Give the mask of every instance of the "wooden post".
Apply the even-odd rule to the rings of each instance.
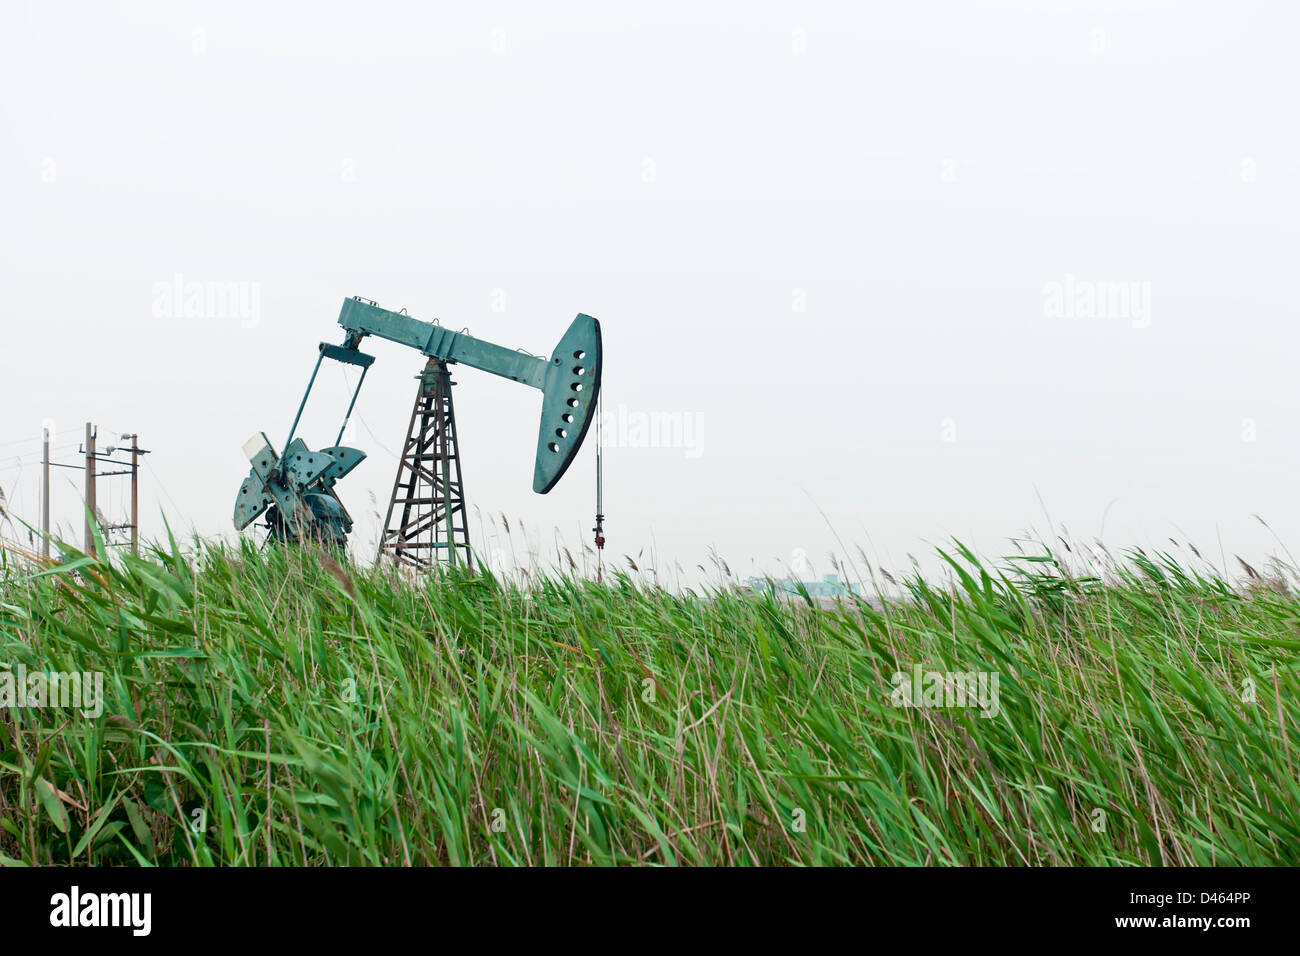
[[[43,428],[42,513],[41,527],[42,533],[41,555],[45,558],[49,558],[50,512],[50,443],[49,428]]]
[[[97,514],[95,479],[95,432],[91,423],[87,422],[85,428],[85,505],[86,509],[85,526],[85,553],[92,556],[96,554],[93,522]]]
[[[132,434],[131,459],[131,542],[133,555],[138,556],[139,526],[138,497],[138,474],[140,449],[138,447],[138,434]]]

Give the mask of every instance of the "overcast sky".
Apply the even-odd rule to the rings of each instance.
[[[825,573],[839,541],[895,571],[955,536],[991,555],[1014,553],[1009,538],[1063,527],[1078,540],[1171,549],[1189,539],[1214,561],[1259,560],[1299,540],[1300,404],[1297,400],[1300,143],[1296,7],[1281,3],[777,3],[499,4],[255,3],[0,3],[0,483],[16,516],[39,521],[39,434],[52,422],[58,460],[75,464],[85,421],[99,423],[101,445],[130,430],[152,451],[141,484],[145,535],[159,535],[163,509],[176,528],[232,537],[232,501],[248,468],[240,446],[258,430],[282,442],[322,341],[339,341],[338,307],[354,293],[501,344],[547,354],[578,311],[599,317],[604,333],[606,430],[607,553],[690,573],[715,550],[740,575],[798,565],[804,578]],[[594,509],[594,442],[549,496],[530,491],[540,394],[469,368],[457,373],[456,406],[475,544],[509,549],[486,515],[522,518],[533,548],[589,541]],[[392,481],[422,358],[393,344],[370,341],[378,360],[367,380],[352,441],[371,457],[338,488],[358,523],[353,546],[369,557]],[[300,433],[313,448],[332,444],[355,377],[326,366]],[[81,474],[62,468],[53,482],[55,519],[79,537]],[[235,282],[243,300],[190,313],[165,293],[176,284],[213,290]],[[104,478],[99,501],[111,520],[125,520],[126,482]],[[646,447],[637,423],[674,424],[667,447]]]

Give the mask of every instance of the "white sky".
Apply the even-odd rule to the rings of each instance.
[[[661,570],[706,564],[712,547],[740,574],[780,570],[802,552],[821,575],[838,536],[895,571],[954,535],[993,555],[1013,553],[1007,539],[1055,521],[1078,539],[1169,548],[1168,537],[1257,562],[1278,547],[1258,513],[1286,543],[1300,542],[1296,277],[1300,189],[1295,6],[1275,3],[774,3],[538,4],[216,3],[2,3],[0,28],[0,482],[16,515],[36,523],[41,422],[54,422],[61,460],[73,464],[85,421],[137,433],[152,453],[142,487],[146,536],[161,534],[160,507],[178,528],[231,536],[231,504],[247,468],[240,445],[257,430],[283,440],[322,340],[338,342],[337,309],[354,293],[511,347],[546,353],[580,310],[603,321],[606,411],[681,415],[698,446],[606,447],[609,555],[656,553]],[[456,393],[468,499],[483,511],[523,519],[535,547],[589,540],[594,508],[593,445],[548,497],[530,492],[539,393],[466,369]],[[354,544],[368,555],[391,485],[421,357],[375,341],[355,444],[371,456],[338,490],[358,521]],[[258,294],[258,316],[155,316],[154,288],[180,274],[187,283],[245,283]],[[1151,296],[1142,315],[1049,315],[1048,286],[1122,281]],[[332,443],[347,397],[342,370],[326,365],[301,435],[315,448]],[[55,518],[80,540],[80,474],[59,470],[54,485]],[[101,508],[125,508],[125,480],[101,483]]]

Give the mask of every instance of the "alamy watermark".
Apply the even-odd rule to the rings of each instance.
[[[0,671],[0,708],[11,707],[39,709],[54,708],[77,709],[87,718],[98,718],[103,712],[103,672],[28,671],[24,664],[18,663],[12,669]]]
[[[605,411],[599,418],[602,440],[607,447],[622,448],[647,448],[682,449],[687,459],[699,458],[703,453],[703,415],[695,412],[646,411],[629,409],[625,404],[619,404],[614,411]]]
[[[891,677],[890,703],[896,707],[943,708],[969,707],[978,708],[983,718],[996,718],[1000,712],[999,675],[995,672],[975,671],[957,672],[926,671],[918,664],[913,667],[912,672],[898,671]]]
[[[116,893],[106,892],[84,892],[76,885],[72,885],[68,893],[55,893],[50,899],[51,910],[49,922],[52,927],[61,928],[96,927],[101,928],[128,927],[136,937],[149,936],[151,931],[151,893],[131,892]]]
[[[257,327],[261,320],[261,282],[239,281],[188,281],[182,273],[176,273],[170,281],[156,282],[152,288],[152,314],[155,318],[182,319],[238,320],[241,328],[249,329]]]
[[[1148,281],[1104,281],[1082,280],[1067,272],[1063,281],[1051,280],[1044,285],[1044,315],[1049,318],[1117,320],[1130,321],[1132,328],[1147,328],[1151,324],[1152,284]]]

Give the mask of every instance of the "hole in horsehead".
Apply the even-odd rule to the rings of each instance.
[[[557,428],[556,431],[557,436],[561,438],[567,438],[567,431],[562,428]]]
[[[550,451],[554,453],[558,452],[559,448],[558,444],[554,442],[550,442],[547,447]]]
[[[571,385],[571,389],[576,392],[581,392],[583,388],[582,383],[574,383]]]
[[[574,375],[583,375],[585,372],[585,367],[578,365],[573,368]]]
[[[575,398],[571,398],[565,403],[570,407],[576,408],[579,404],[579,400]]]
[[[561,417],[564,422],[568,423],[572,423],[574,420],[574,416],[569,413],[564,413]]]
[[[579,349],[574,351],[573,355],[574,359],[583,359],[586,354],[584,350]]]

